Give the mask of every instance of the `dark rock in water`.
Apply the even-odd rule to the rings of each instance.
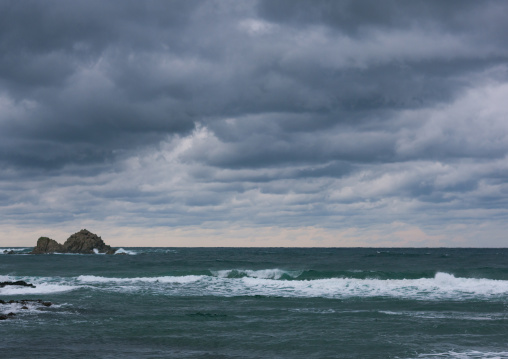
[[[15,316],[15,313],[9,312],[11,313],[9,313],[6,315],[0,315],[0,320],[6,320]]]
[[[22,286],[35,288],[36,287],[32,284],[27,283],[24,281],[17,281],[13,282],[0,282],[0,288],[2,288],[8,285],[18,286]]]
[[[20,309],[23,310],[29,310],[30,306],[38,310],[45,310],[39,306],[41,306],[48,307],[52,305],[52,303],[47,301],[44,301],[40,299],[24,299],[22,300],[11,300],[7,302],[0,300],[0,305],[4,304],[20,304],[22,305]],[[5,320],[16,316],[16,314],[12,312],[11,312],[6,315],[4,314],[0,315],[0,320]]]
[[[37,242],[37,244],[33,251],[30,253],[33,254],[58,253],[64,253],[65,251],[64,246],[58,243],[54,240],[47,237],[40,237]]]
[[[9,250],[11,251],[5,250],[2,252],[5,254],[15,254],[14,250]]]
[[[70,236],[63,245],[47,237],[40,237],[37,243],[37,245],[31,253],[32,254],[63,253],[92,254],[97,253],[114,254],[117,250],[105,244],[102,238],[84,229]]]
[[[116,250],[105,244],[103,240],[97,235],[92,233],[85,229],[81,230],[81,231],[71,235],[63,245],[67,253],[72,253],[91,254],[95,253],[94,249],[98,251],[98,253],[114,254]]]

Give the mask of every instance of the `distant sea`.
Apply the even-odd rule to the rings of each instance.
[[[508,249],[386,249],[366,248],[356,249],[192,248],[126,248],[119,251],[126,255],[27,255],[31,248],[3,248],[19,254],[0,254],[0,282],[21,280],[34,284],[36,288],[7,286],[0,289],[0,300],[40,299],[53,303],[48,308],[33,301],[23,307],[22,303],[0,304],[0,314],[15,313],[12,318],[0,321],[0,358],[329,358],[508,358]]]

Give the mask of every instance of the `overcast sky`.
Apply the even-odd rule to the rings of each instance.
[[[134,1],[0,0],[0,245],[32,246],[40,235],[62,241],[84,227],[102,236],[109,245],[133,246],[508,246],[508,1],[284,1]]]

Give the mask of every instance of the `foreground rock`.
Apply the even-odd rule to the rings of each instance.
[[[107,246],[101,238],[85,229],[84,229],[70,236],[63,245],[47,237],[40,237],[37,242],[37,244],[31,254],[66,253],[89,254],[99,253],[114,254],[116,250],[108,245]]]
[[[9,285],[12,286],[22,286],[34,288],[36,287],[32,284],[27,283],[24,281],[19,281],[11,282],[13,281],[9,281],[5,282],[0,282],[0,288],[2,288]]]

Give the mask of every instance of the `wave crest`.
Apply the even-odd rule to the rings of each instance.
[[[332,298],[339,299],[352,298],[387,297],[417,300],[447,300],[492,299],[506,301],[508,293],[508,281],[476,278],[464,278],[441,272],[436,274],[433,278],[403,279],[383,279],[345,278],[300,279],[299,272],[276,269],[264,270],[227,270],[210,272],[203,274],[171,275],[151,277],[131,277],[127,278],[90,275],[81,275],[77,277],[21,278],[14,278],[7,276],[0,276],[0,280],[4,281],[21,279],[36,285],[36,288],[9,286],[0,289],[0,295],[41,294],[62,292],[82,288],[89,288],[99,290],[128,291],[147,291],[157,294],[172,296],[215,296],[222,297],[245,296],[268,296],[273,297]]]
[[[211,271],[212,275],[217,277],[224,278],[241,278],[245,277],[280,280],[281,279],[294,279],[299,277],[304,271],[292,271],[277,269],[252,270],[236,269],[232,269],[230,270],[225,270]]]
[[[122,278],[108,277],[96,276],[92,275],[82,275],[78,277],[77,276],[77,280],[84,283],[112,283],[125,284],[132,283],[130,284],[141,283],[180,283],[182,284],[195,282],[203,278],[203,276],[190,275],[186,276],[171,276],[149,277]]]

